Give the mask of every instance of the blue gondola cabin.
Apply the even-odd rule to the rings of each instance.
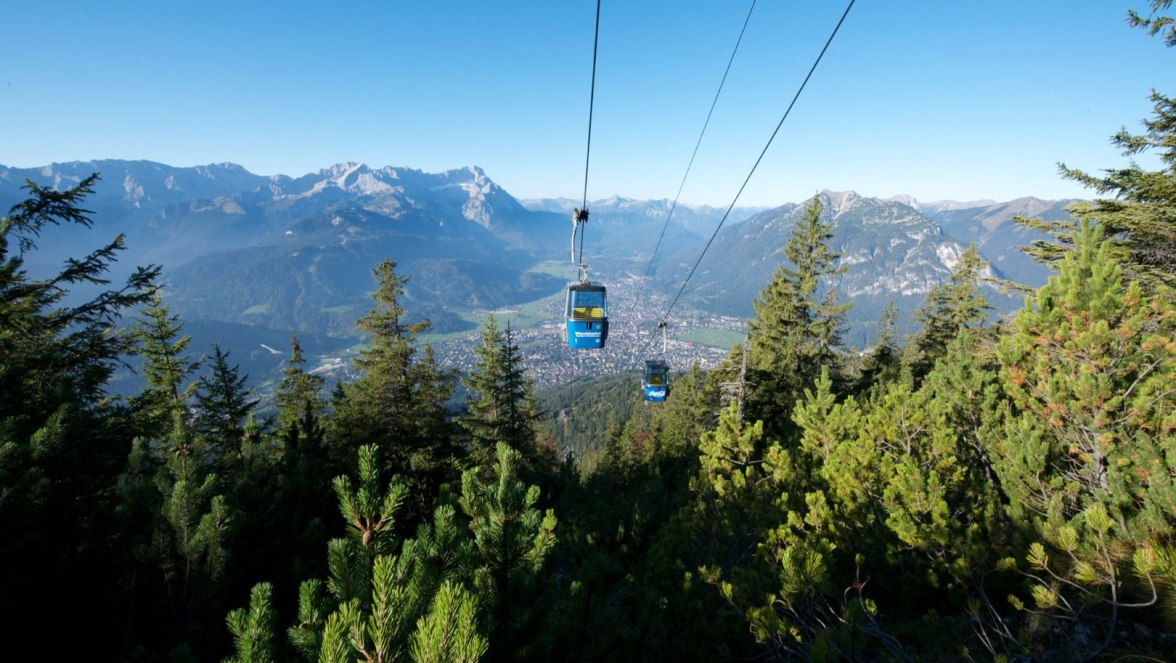
[[[604,285],[594,282],[581,281],[568,286],[566,305],[566,320],[567,338],[571,349],[599,349],[604,347],[608,333],[606,289]]]
[[[664,360],[646,360],[642,383],[645,400],[651,402],[664,402],[668,396],[669,388],[669,366]]]

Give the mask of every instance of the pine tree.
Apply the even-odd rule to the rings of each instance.
[[[1007,411],[1003,430],[995,431],[988,443],[993,465],[1007,494],[1010,519],[1030,525],[1034,542],[1026,556],[1036,617],[1030,620],[1030,635],[1050,642],[1055,633],[1100,635],[1052,642],[1054,646],[1073,647],[1073,656],[1094,657],[1117,639],[1122,619],[1146,619],[1147,613],[1130,616],[1128,608],[1151,606],[1163,600],[1156,584],[1160,575],[1171,574],[1176,553],[1170,544],[1176,510],[1176,485],[1171,468],[1176,467],[1176,389],[1176,310],[1165,296],[1147,297],[1138,281],[1126,280],[1101,229],[1083,222],[1057,272],[1015,319],[1015,333],[1001,341],[998,349],[1003,385],[1012,405]]]
[[[488,651],[488,642],[477,632],[477,607],[475,598],[460,585],[447,582],[440,587],[427,615],[421,617],[409,644],[411,659],[417,663],[476,663]]]
[[[960,257],[947,282],[934,287],[928,292],[924,304],[916,313],[916,320],[920,325],[920,329],[910,340],[902,356],[902,366],[910,373],[916,384],[920,384],[923,378],[946,353],[948,346],[962,329],[978,326],[985,320],[990,307],[980,289],[979,279],[985,263],[973,244]]]
[[[83,198],[93,192],[96,173],[62,193],[25,182],[31,198],[13,207],[0,222],[0,312],[4,323],[0,343],[0,392],[6,396],[0,406],[0,416],[26,415],[33,421],[43,421],[62,401],[73,400],[86,407],[94,406],[104,394],[104,387],[121,356],[130,350],[130,336],[114,326],[122,312],[146,301],[159,268],[138,268],[121,289],[102,292],[90,301],[73,307],[60,305],[72,286],[102,286],[110,283],[104,276],[125,246],[123,235],[81,259],[69,259],[59,273],[45,280],[30,280],[23,269],[25,254],[36,249],[35,239],[47,226],[72,224],[90,228],[89,211],[79,207]],[[10,244],[14,239],[18,247],[14,254]]]
[[[432,524],[419,526],[416,537],[401,543],[395,529],[395,519],[408,494],[403,481],[396,477],[381,490],[376,446],[367,444],[359,450],[359,482],[355,484],[345,476],[337,477],[334,484],[340,512],[348,526],[349,538],[332,540],[328,546],[329,576],[326,582],[311,579],[301,584],[297,625],[287,631],[292,645],[307,661],[402,660],[413,646],[422,653],[451,651],[456,655],[477,649],[478,633],[469,628],[469,604],[462,591],[451,591],[435,601],[446,581],[455,581],[470,549],[449,505],[436,508]],[[447,644],[436,640],[437,634],[452,633],[455,639]]]
[[[131,400],[141,419],[140,433],[147,436],[162,436],[173,427],[176,421],[188,419],[187,403],[196,386],[194,382],[185,383],[201,362],[190,360],[186,352],[191,337],[187,335],[180,336],[182,325],[177,315],[171,313],[156,290],[135,322],[134,333],[138,343],[138,354],[145,358],[142,370],[147,385]]]
[[[673,376],[674,398],[670,399],[655,411],[654,419],[660,451],[665,457],[682,460],[694,455],[696,446],[701,436],[711,425],[712,416],[706,402],[706,376],[702,371],[698,364],[693,364],[685,374]]]
[[[407,489],[402,481],[394,479],[381,489],[378,453],[376,445],[365,445],[358,450],[358,485],[345,475],[335,478],[333,485],[340,512],[347,526],[348,538],[331,540],[328,547],[329,578],[326,584],[330,597],[329,601],[320,595],[323,584],[318,580],[304,582],[301,591],[300,614],[301,626],[291,630],[291,638],[296,647],[313,661],[321,647],[323,658],[331,651],[344,654],[354,648],[364,651],[372,645],[365,633],[376,636],[377,643],[387,641],[387,623],[372,624],[370,631],[363,624],[362,615],[373,609],[373,602],[384,608],[387,598],[380,593],[389,584],[392,570],[388,555],[394,553],[400,541],[394,529],[395,517],[405,499]],[[352,629],[358,629],[358,642],[352,642]]]
[[[1172,0],[1150,0],[1151,8],[1150,14],[1146,19],[1134,10],[1128,10],[1128,23],[1133,27],[1140,27],[1146,30],[1150,36],[1163,35],[1163,39],[1166,46],[1171,47],[1176,46],[1176,19],[1170,16],[1163,16],[1160,12],[1171,8]]]
[[[526,376],[521,352],[515,343],[509,326],[503,333],[499,331],[493,315],[489,315],[478,347],[474,349],[477,360],[473,371],[461,380],[468,391],[468,412],[461,418],[461,424],[469,438],[472,463],[488,468],[494,461],[497,442],[504,442],[522,455],[529,471],[534,471],[538,462],[536,442],[538,427],[538,416],[530,379]]]
[[[460,422],[469,439],[472,459],[478,464],[488,465],[492,458],[492,450],[501,437],[499,433],[499,421],[501,417],[501,407],[499,387],[504,370],[500,348],[503,336],[498,330],[493,314],[487,316],[487,322],[481,333],[479,345],[475,349],[476,364],[473,371],[462,379],[462,384],[467,390],[467,412]]]
[[[274,601],[285,600],[286,592],[295,588],[297,582],[308,575],[304,567],[311,563],[316,570],[321,562],[321,553],[309,559],[308,542],[320,552],[326,540],[321,523],[313,520],[316,512],[303,505],[313,501],[322,502],[322,489],[330,483],[326,479],[307,489],[311,492],[289,501],[288,483],[282,473],[281,449],[273,435],[263,430],[250,412],[230,455],[217,455],[214,463],[226,502],[233,515],[228,534],[230,564],[226,570],[223,596],[238,596],[261,579],[271,582],[277,591]]]
[[[252,589],[248,610],[240,609],[230,612],[227,621],[235,641],[236,655],[227,659],[225,663],[272,663],[277,660],[276,613],[272,604],[272,586],[268,583],[260,583]]]
[[[165,543],[157,549],[156,563],[164,573],[166,581],[173,588],[168,592],[172,610],[181,624],[192,619],[201,599],[207,598],[213,586],[222,578],[227,558],[226,538],[230,517],[223,495],[217,494],[217,477],[209,472],[203,460],[208,450],[199,438],[189,436],[181,426],[173,434],[170,447],[174,450],[155,479],[162,496],[161,512],[165,520],[155,534],[156,540]]]
[[[430,495],[435,494],[441,482],[453,478],[458,451],[455,447],[456,425],[452,422],[447,408],[457,379],[455,372],[441,369],[432,345],[425,344],[420,359],[413,364],[411,374],[415,386],[416,406],[415,420],[419,447],[412,457],[411,465],[414,469],[413,481],[421,481],[420,487]]]
[[[328,524],[333,523],[338,509],[328,500],[321,499],[323,488],[331,484],[332,474],[323,424],[305,402],[301,419],[278,432],[280,443],[280,455],[277,461],[277,489],[275,510],[283,516],[277,527],[289,538],[282,560],[291,578],[298,580],[317,574],[321,561],[321,551],[329,541]]]
[[[333,486],[344,520],[347,524],[349,537],[371,556],[389,552],[396,546],[397,539],[393,526],[395,514],[400,508],[407,493],[407,487],[399,480],[392,480],[384,491],[380,490],[378,451],[374,445],[366,445],[359,450],[359,483],[354,487],[351,480],[346,474],[335,478]]]
[[[792,417],[800,436],[795,450],[772,444],[764,454],[760,471],[764,477],[757,489],[773,496],[771,502],[760,500],[759,553],[756,560],[766,562],[772,573],[729,574],[730,582],[718,586],[725,599],[743,608],[752,633],[771,655],[820,659],[818,652],[846,626],[852,629],[858,626],[845,607],[851,579],[844,576],[848,556],[852,554],[864,559],[873,552],[860,533],[879,530],[878,508],[869,498],[878,483],[876,446],[867,441],[855,441],[855,425],[860,422],[861,412],[852,396],[837,404],[828,368],[824,370],[794,409]],[[842,653],[847,658],[862,658],[862,652],[851,650]]]
[[[999,382],[999,368],[995,355],[994,340],[977,330],[963,329],[947,348],[947,353],[936,369],[926,377],[922,389],[931,398],[930,405],[944,417],[944,423],[955,432],[955,452],[969,477],[966,494],[962,493],[957,504],[970,504],[963,520],[976,523],[975,527],[985,538],[978,544],[992,549],[990,554],[995,554],[1009,546],[1008,521],[995,510],[1003,499],[1003,488],[993,468],[993,461],[985,442],[994,427],[999,426],[999,417],[1005,401]],[[974,547],[969,551],[963,540],[958,543],[959,552],[977,559],[980,555],[975,549],[977,534],[973,531],[966,542]]]
[[[219,621],[224,614],[217,600],[223,588],[229,557],[233,514],[207,461],[210,452],[201,437],[194,436],[184,421],[177,421],[167,439],[136,438],[126,469],[118,484],[122,501],[118,510],[135,529],[127,533],[133,537],[132,557],[124,561],[127,583],[127,613],[140,616],[130,627],[128,640],[154,651],[169,651],[177,647],[203,649],[211,641],[203,629]]]
[[[89,656],[100,643],[62,640],[56,628],[60,620],[91,625],[97,632],[116,632],[118,615],[108,608],[116,602],[117,576],[108,572],[121,553],[113,517],[115,496],[112,488],[130,449],[126,410],[105,397],[108,380],[134,341],[117,323],[124,314],[145,301],[159,270],[153,267],[136,269],[121,287],[108,288],[106,275],[124,247],[123,235],[81,258],[69,260],[48,279],[31,279],[25,270],[26,259],[37,250],[37,240],[48,227],[91,228],[90,212],[81,207],[97,180],[97,173],[62,192],[26,182],[27,199],[0,218],[0,524],[0,612],[7,615],[6,630],[43,642],[54,639],[57,653],[68,658],[83,650]],[[75,303],[68,303],[79,289],[100,291]]]
[[[402,475],[409,483],[412,502],[404,520],[410,524],[426,517],[436,489],[448,474],[452,465],[452,437],[445,407],[451,393],[450,375],[438,368],[431,348],[426,346],[422,357],[417,361],[416,337],[429,327],[428,320],[410,324],[404,322],[405,311],[400,304],[406,279],[395,274],[395,262],[386,259],[373,270],[379,285],[373,296],[375,307],[358,321],[359,327],[369,335],[369,347],[360,353],[357,366],[363,373],[356,382],[342,385],[333,401],[334,408],[332,448],[336,454],[350,453],[361,444],[373,443],[380,447],[384,473]]]
[[[336,402],[335,421],[335,435],[346,443],[344,451],[350,455],[359,446],[351,440],[376,443],[381,447],[385,462],[405,468],[410,450],[396,447],[413,442],[416,425],[413,420],[415,399],[411,368],[416,351],[415,338],[429,327],[427,320],[407,325],[403,320],[404,312],[400,302],[407,279],[395,274],[395,262],[385,259],[373,271],[379,285],[373,295],[375,307],[357,321],[358,327],[368,335],[368,347],[361,351],[355,365],[363,373],[355,383],[341,385],[343,399]]]
[[[538,486],[528,486],[517,476],[521,455],[501,441],[497,446],[497,461],[490,480],[483,480],[474,468],[463,473],[461,507],[470,520],[469,527],[474,539],[473,568],[473,584],[486,610],[491,660],[528,659],[541,655],[541,643],[535,641],[539,623],[546,614],[545,587],[548,581],[548,557],[555,543],[555,515],[550,509],[544,513],[536,507],[540,492]]]
[[[229,353],[223,352],[219,344],[214,342],[210,375],[199,378],[195,392],[195,414],[194,429],[197,434],[204,436],[213,451],[223,460],[238,454],[244,431],[243,425],[247,416],[259,401],[251,398],[250,389],[246,386],[247,376],[240,375],[238,365],[228,365]]]
[[[732,402],[722,414],[716,429],[703,435],[698,446],[699,460],[698,474],[690,484],[696,500],[692,506],[696,545],[709,570],[701,575],[714,583],[721,573],[739,575],[756,566],[757,537],[776,523],[775,486],[767,480],[766,466],[775,463],[779,468],[788,465],[789,454],[781,448],[777,441],[766,438],[762,420],[747,424],[740,418],[736,404]],[[759,594],[762,587],[758,581],[749,580],[746,586],[748,594]]]
[[[1133,513],[1147,523],[1144,531],[1161,534],[1170,526],[1161,514],[1170,512],[1164,477],[1161,446],[1173,423],[1165,421],[1165,408],[1174,398],[1168,371],[1173,370],[1173,311],[1169,302],[1144,296],[1134,281],[1124,287],[1122,275],[1100,230],[1083,224],[1073,253],[1064,258],[1059,271],[1016,319],[1016,334],[1003,340],[999,348],[1008,391],[1017,407],[1058,445],[1040,461],[1063,463],[1065,482],[1073,488],[1058,494],[1062,514],[1072,518],[1090,499],[1107,504],[1112,513]],[[1041,512],[1056,495],[1036,493],[1042,497],[1017,496],[1040,505]],[[1157,467],[1132,471],[1127,469],[1142,461],[1162,463]]]
[[[502,341],[501,348],[504,370],[501,387],[505,406],[503,441],[522,454],[523,458],[534,463],[536,454],[538,415],[533,389],[533,383],[526,374],[521,350],[515,341],[513,332],[508,322]]]
[[[395,274],[395,262],[386,259],[373,270],[379,285],[373,296],[377,306],[358,320],[358,327],[369,336],[369,347],[362,351],[356,365],[364,373],[357,385],[372,407],[368,415],[377,417],[384,435],[407,435],[414,431],[413,417],[414,385],[411,368],[416,352],[416,338],[431,326],[427,320],[409,324],[403,321],[405,312],[399,301],[403,294],[407,278]]]
[[[877,340],[864,359],[860,377],[856,389],[857,393],[866,393],[875,385],[889,383],[898,377],[900,372],[902,349],[899,347],[895,333],[899,315],[895,304],[892,300],[884,310],[877,324]]]
[[[755,303],[755,317],[749,322],[747,361],[750,383],[748,387],[748,416],[752,419],[762,419],[771,431],[780,432],[789,429],[788,414],[807,386],[813,385],[823,366],[839,375],[838,347],[845,313],[851,305],[835,303],[835,291],[826,282],[845,270],[837,265],[839,256],[827,243],[832,237],[832,224],[821,221],[822,205],[819,197],[813,197],[806,206],[801,220],[795,228],[784,249],[787,264],[780,267]]]
[[[302,349],[296,334],[291,333],[291,357],[286,361],[282,379],[275,393],[275,400],[279,411],[277,420],[280,430],[288,430],[303,419],[308,409],[316,418],[321,416],[325,410],[325,405],[318,395],[324,381],[322,377],[305,371]]]

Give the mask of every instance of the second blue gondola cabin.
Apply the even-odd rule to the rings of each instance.
[[[601,283],[581,281],[568,286],[566,302],[566,319],[567,339],[571,349],[599,349],[604,347],[608,334],[608,325],[606,287]]]
[[[658,359],[654,360],[646,360],[642,383],[645,400],[651,402],[664,402],[668,396],[669,388],[669,365],[663,360]]]

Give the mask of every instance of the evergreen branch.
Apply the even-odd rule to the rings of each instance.
[[[93,223],[89,216],[94,212],[77,207],[80,200],[94,191],[93,186],[100,177],[99,173],[95,172],[74,186],[63,191],[57,191],[47,187],[42,187],[27,179],[21,188],[30,192],[30,198],[12,207],[2,227],[5,235],[11,229],[15,229],[21,254],[31,251],[36,245],[34,240],[47,225],[61,225],[65,223],[74,223],[89,228]]]

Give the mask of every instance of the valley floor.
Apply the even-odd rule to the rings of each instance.
[[[646,359],[662,356],[662,340],[656,329],[667,304],[663,295],[642,290],[636,277],[609,282],[609,337],[605,348],[599,351],[574,351],[567,346],[563,329],[562,300],[547,303],[543,322],[533,327],[513,330],[515,341],[522,349],[527,372],[538,391],[561,386],[577,379],[640,370]],[[737,318],[677,310],[669,321],[669,332],[664,357],[674,370],[685,370],[696,363],[704,369],[713,367],[728,354],[730,339],[742,339],[746,322]],[[434,348],[442,367],[468,372],[475,366],[476,331],[465,336],[436,343]],[[501,330],[512,319],[512,311],[506,310],[493,313]],[[709,341],[687,340],[682,337],[702,339]],[[712,344],[727,341],[726,347]]]

